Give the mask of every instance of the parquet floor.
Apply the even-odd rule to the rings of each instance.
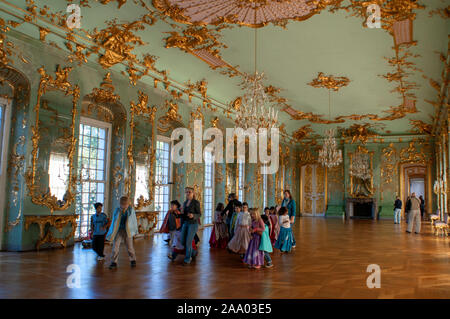
[[[223,250],[210,250],[208,243],[211,227],[199,232],[202,239],[198,258],[192,265],[182,266],[180,260],[172,264],[167,257],[168,248],[164,241],[165,235],[156,235],[148,239],[135,240],[137,256],[137,268],[130,268],[125,247],[122,247],[118,269],[114,271],[108,269],[109,260],[97,262],[93,251],[84,249],[78,244],[70,248],[20,253],[0,252],[0,298],[305,298],[450,298],[450,238],[440,238],[432,235],[429,223],[423,224],[423,232],[419,235],[405,233],[405,224],[395,225],[390,221],[354,220],[299,218],[294,226],[298,246],[293,253],[281,255],[278,251],[272,255],[275,267],[271,269],[251,270],[243,266],[237,255],[232,255]],[[366,271],[369,264],[378,264],[381,268],[381,288],[367,289],[366,280],[369,275]],[[68,288],[66,282],[68,275],[66,269],[69,264],[78,264],[81,270],[81,288]],[[110,253],[110,245],[105,252]]]

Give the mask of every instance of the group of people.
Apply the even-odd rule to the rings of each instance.
[[[295,221],[295,215],[296,205],[289,190],[286,190],[281,205],[274,207],[266,207],[261,215],[259,208],[250,208],[247,202],[241,203],[233,192],[228,198],[228,203],[225,208],[223,203],[219,203],[216,208],[214,222],[209,243],[212,248],[219,248],[226,249],[231,253],[239,254],[242,261],[250,268],[258,269],[262,267],[271,268],[273,265],[270,255],[273,251],[273,248],[278,249],[282,252],[289,253],[296,245],[292,230],[292,226]]]
[[[410,234],[415,226],[415,232],[416,234],[420,233],[421,225],[421,221],[423,217],[425,209],[425,202],[423,196],[421,195],[417,198],[414,192],[409,196],[407,198],[405,208],[405,219],[407,224],[408,224],[406,232]],[[394,224],[400,224],[401,220],[402,201],[397,195],[394,204]]]
[[[221,202],[217,205],[213,227],[209,242],[212,248],[225,248],[231,253],[239,254],[243,262],[250,268],[260,269],[263,265],[268,268],[273,266],[270,255],[274,248],[288,254],[297,245],[292,230],[295,219],[296,205],[289,190],[285,190],[283,202],[277,207],[266,207],[261,215],[259,208],[249,208],[248,203],[239,201],[234,193],[229,195],[226,208]],[[135,212],[128,197],[124,196],[120,198],[120,205],[114,210],[111,222],[102,210],[103,205],[99,203],[94,204],[96,212],[91,218],[92,249],[98,254],[98,260],[104,260],[104,245],[105,239],[112,243],[112,249],[110,269],[117,268],[120,246],[124,241],[129,257],[131,267],[136,267],[136,256],[133,244],[133,238],[138,232],[138,226]],[[170,208],[165,217],[159,232],[169,234],[167,241],[172,250],[168,256],[173,262],[179,254],[184,254],[183,264],[189,264],[196,258],[199,239],[197,234],[201,221],[201,214],[200,203],[195,197],[194,189],[190,187],[185,187],[185,200],[182,205],[176,200],[170,201]]]

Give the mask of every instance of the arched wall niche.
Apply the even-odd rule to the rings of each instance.
[[[23,207],[22,202],[25,195],[24,172],[25,172],[26,144],[28,130],[27,125],[28,108],[30,100],[30,81],[22,72],[10,66],[2,66],[0,69],[0,96],[3,102],[8,101],[8,106],[7,111],[3,113],[1,139],[1,165],[2,175],[1,186],[5,191],[0,194],[0,250],[20,250],[23,224]]]

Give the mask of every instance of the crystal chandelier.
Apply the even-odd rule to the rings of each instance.
[[[264,128],[269,129],[277,126],[278,118],[278,111],[270,104],[272,104],[265,90],[265,87],[262,82],[265,78],[264,72],[258,74],[256,67],[257,38],[255,29],[255,57],[254,74],[243,73],[243,80],[239,85],[244,92],[235,120],[235,127],[245,129],[254,128],[257,132],[259,128]]]
[[[319,155],[318,159],[321,165],[329,168],[337,166],[342,162],[342,151],[337,148],[337,143],[334,137],[335,131],[334,129],[330,129],[326,131],[326,137],[323,146],[321,150],[319,150]]]
[[[243,81],[240,85],[245,92],[235,120],[236,127],[240,127],[244,129],[253,128],[257,130],[260,128],[265,128],[269,129],[277,125],[278,111],[276,111],[274,107],[270,105],[270,100],[265,92],[265,88],[261,81],[265,78],[264,73],[258,73],[256,70],[254,74],[243,74]]]
[[[350,174],[350,175],[357,178],[364,180],[371,178],[371,173],[369,161],[369,155],[359,149],[355,152],[351,165]]]
[[[330,168],[337,166],[342,162],[342,151],[337,148],[337,143],[334,137],[335,133],[335,129],[330,129],[325,132],[326,137],[324,141],[324,144],[321,150],[319,150],[319,161],[321,165]],[[328,88],[329,94],[329,118],[331,121],[331,92]]]

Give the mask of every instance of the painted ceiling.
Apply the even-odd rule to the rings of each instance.
[[[205,106],[205,110],[217,113],[220,118],[232,113],[238,105],[232,103],[243,94],[239,87],[242,72],[253,73],[255,65],[255,35],[257,40],[256,57],[256,68],[266,74],[265,86],[279,109],[279,120],[288,135],[300,138],[322,135],[326,129],[333,127],[344,129],[355,128],[355,123],[382,135],[412,134],[415,129],[414,123],[419,123],[423,132],[424,124],[431,124],[436,107],[426,101],[437,101],[443,71],[448,60],[448,3],[440,0],[422,1],[423,7],[413,0],[375,0],[382,8],[382,28],[368,28],[365,24],[367,2],[344,0],[311,1],[301,0],[212,0],[100,0],[62,1],[1,0],[2,13],[14,13],[16,17],[25,17],[26,24],[18,18],[17,31],[23,32],[73,53],[74,60],[91,60],[113,70],[122,71],[133,80],[143,81],[162,88],[165,81],[184,92],[183,99],[193,95],[192,103]],[[81,28],[68,33],[62,22],[66,17],[66,7],[72,3],[81,4]],[[348,83],[337,91],[309,85],[320,74],[348,78]],[[401,5],[398,15],[392,15],[392,8],[385,8],[391,1]],[[111,35],[121,33],[115,47],[110,45]],[[101,54],[86,54],[89,46],[93,51],[106,50]],[[406,22],[413,24],[404,28],[395,22]],[[67,45],[73,39],[84,46]],[[403,35],[405,44],[394,47]],[[436,81],[433,89],[430,79]],[[133,73],[133,67],[141,71]]]

